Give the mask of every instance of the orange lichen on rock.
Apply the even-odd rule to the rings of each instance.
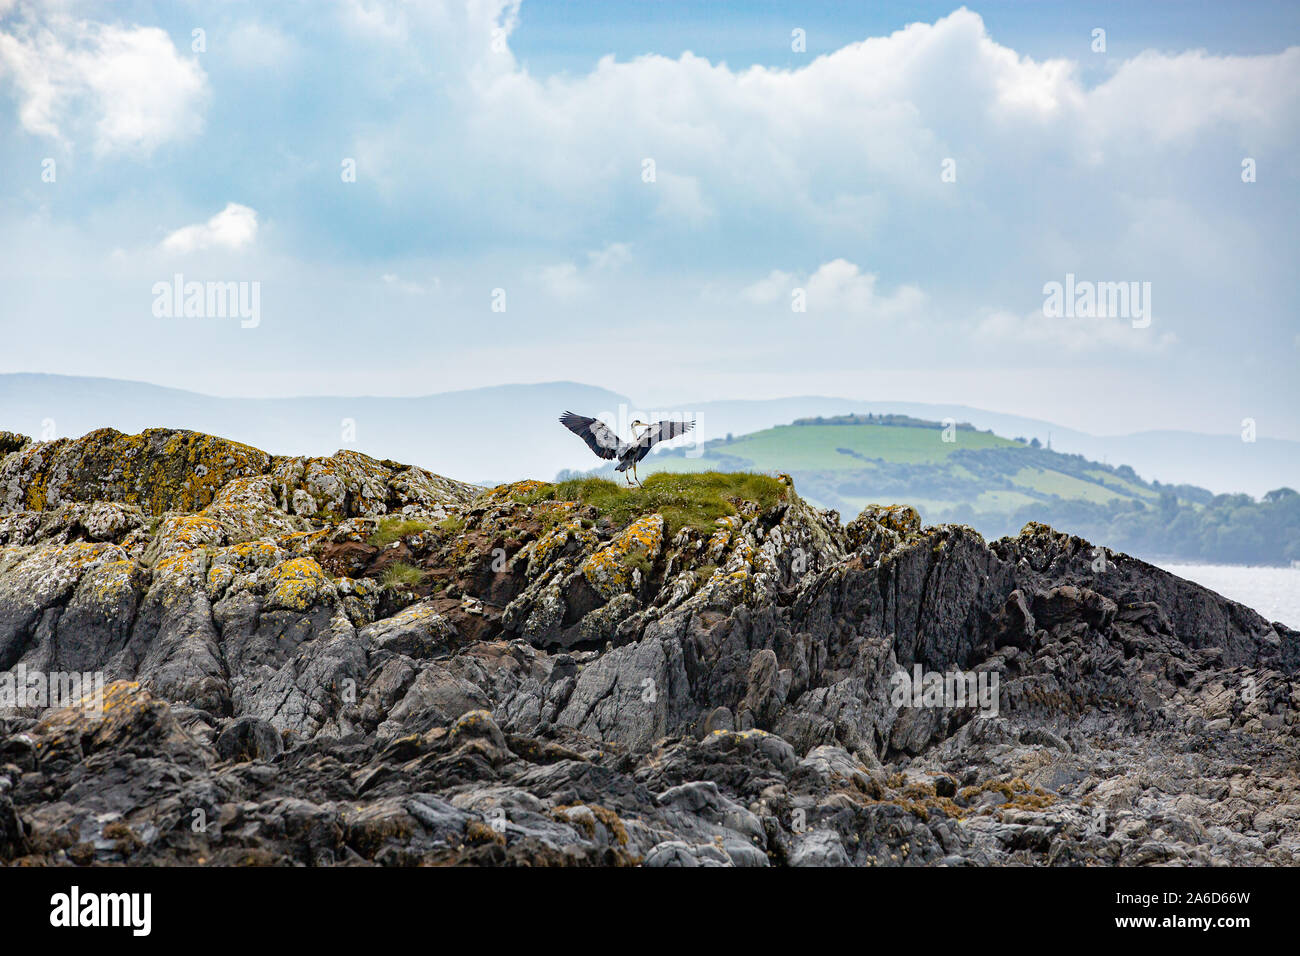
[[[304,611],[314,603],[320,595],[330,587],[330,581],[321,567],[314,559],[307,557],[287,559],[272,570],[273,585],[268,600],[268,606]]]
[[[654,561],[660,554],[664,541],[664,519],[658,514],[651,513],[637,518],[607,545],[593,554],[583,563],[581,570],[593,588],[606,599],[629,590],[633,583],[633,575],[637,564]]]

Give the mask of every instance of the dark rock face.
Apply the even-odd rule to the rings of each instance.
[[[198,434],[156,431],[133,437],[107,432],[43,445],[0,433],[0,674],[100,672],[108,682],[99,711],[46,706],[0,709],[0,863],[420,864],[721,866],[1228,863],[1300,863],[1300,635],[1185,580],[1038,525],[990,545],[964,527],[923,528],[911,508],[871,507],[846,527],[793,494],[766,512],[744,501],[712,531],[669,531],[657,513],[619,527],[581,503],[535,500],[536,482],[484,491],[349,451],[327,459],[283,459]],[[403,520],[395,540],[374,537],[382,517]],[[901,694],[899,673],[928,679]]]
[[[251,717],[242,717],[234,720],[217,735],[214,744],[214,749],[219,758],[230,761],[272,760],[284,750],[280,735],[269,722]]]

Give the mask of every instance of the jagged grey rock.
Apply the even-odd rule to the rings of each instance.
[[[110,682],[102,715],[37,703],[0,713],[0,863],[414,864],[418,863],[693,866],[1293,864],[1300,862],[1300,635],[1221,596],[1120,553],[1095,570],[1091,544],[1036,524],[992,544],[962,526],[926,528],[907,506],[872,506],[848,524],[807,505],[783,479],[763,504],[737,497],[716,523],[673,526],[657,512],[616,520],[533,481],[484,490],[350,451],[326,458],[282,458],[209,436],[159,429],[129,437],[108,430],[48,443],[0,433],[0,672],[100,672]],[[897,673],[973,671],[999,681],[996,714],[948,701],[919,706],[892,693]]]

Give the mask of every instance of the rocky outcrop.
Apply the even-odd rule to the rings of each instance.
[[[617,517],[536,481],[485,490],[347,450],[326,458],[282,458],[214,437],[161,429],[130,437],[108,430],[46,444],[0,432],[0,675],[103,675],[102,706],[55,707],[39,699],[0,712],[0,863],[738,865],[1299,863],[1300,634],[1187,581],[1039,525],[990,544],[962,526],[925,527],[907,507],[871,507],[848,524],[804,503],[787,481],[763,502],[726,494],[721,518],[694,520],[680,503]],[[899,691],[899,674],[951,677],[995,693],[980,699]]]

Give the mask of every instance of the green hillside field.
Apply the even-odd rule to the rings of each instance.
[[[1282,488],[1258,502],[1246,495],[1215,495],[1200,487],[1143,481],[1130,467],[1108,465],[961,425],[950,426],[897,415],[858,415],[827,419],[802,419],[791,424],[693,446],[660,449],[637,467],[642,478],[659,471],[789,473],[802,497],[821,507],[837,509],[846,521],[869,504],[907,503],[918,509],[927,523],[963,522],[991,538],[1015,533],[1029,520],[1041,521],[1110,546],[1145,556],[1284,564],[1300,558],[1300,494]],[[585,474],[618,478],[610,465]]]

